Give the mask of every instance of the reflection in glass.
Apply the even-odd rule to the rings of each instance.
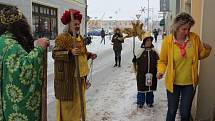
[[[32,27],[33,35],[35,39],[41,37],[45,37],[51,39],[55,39],[55,38],[57,35],[57,17],[56,12],[57,14],[57,9],[46,6],[38,5],[40,4],[33,3],[32,9],[33,7],[32,25],[33,23]],[[38,8],[40,9],[39,12],[35,12],[39,9]]]

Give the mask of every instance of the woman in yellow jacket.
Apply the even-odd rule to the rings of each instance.
[[[175,121],[176,112],[177,112],[179,101],[180,98],[180,105],[181,121],[189,121],[190,117],[191,108],[193,97],[195,93],[195,89],[198,83],[198,60],[206,58],[210,53],[212,49],[210,45],[205,43],[201,43],[199,36],[197,34],[190,32],[190,28],[194,25],[195,21],[193,19],[189,14],[185,13],[180,13],[173,21],[171,34],[165,37],[163,41],[160,54],[160,58],[158,61],[158,68],[157,79],[161,79],[165,73],[165,82],[167,90],[168,105],[168,109],[166,119],[166,121]]]

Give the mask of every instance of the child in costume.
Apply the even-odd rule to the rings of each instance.
[[[149,107],[153,107],[154,100],[154,96],[153,91],[155,91],[157,87],[157,76],[156,78],[157,70],[157,60],[159,59],[159,55],[158,54],[155,50],[153,44],[152,45],[153,38],[150,33],[145,33],[141,47],[138,51],[136,56],[134,56],[133,61],[133,63],[135,67],[137,83],[137,91],[138,89],[137,98],[137,104],[139,108],[143,108],[145,101],[148,106]]]

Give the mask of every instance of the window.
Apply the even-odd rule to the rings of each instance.
[[[34,3],[32,3],[32,20],[33,18],[32,23],[33,24],[32,27],[33,35],[35,38],[44,37],[51,39],[55,39],[57,35],[58,31],[57,24],[57,9],[55,8],[50,7]]]
[[[1,11],[4,7],[11,6],[9,5],[8,5],[0,4],[0,9]]]

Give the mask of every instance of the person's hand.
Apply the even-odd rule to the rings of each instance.
[[[91,56],[92,61],[93,60],[97,58],[97,54],[92,53]]]
[[[121,41],[125,40],[123,38],[123,37],[117,38]]]
[[[157,79],[162,79],[163,78],[163,74],[161,73],[157,73]]]
[[[203,47],[207,49],[212,49],[211,45],[208,44],[203,42]]]
[[[36,40],[35,39],[35,44],[44,48],[45,50],[50,44],[47,38],[40,38]]]
[[[91,85],[90,81],[88,79],[86,82],[86,89],[89,89]]]
[[[75,55],[80,55],[80,49],[78,48],[73,48],[72,50],[72,54]]]

